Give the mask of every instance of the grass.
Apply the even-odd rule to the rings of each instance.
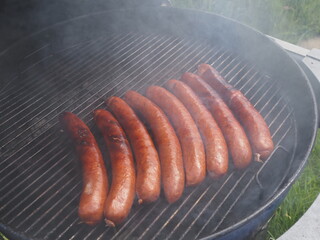
[[[308,163],[303,172],[295,184],[294,184],[286,197],[283,202],[276,211],[268,226],[268,239],[271,240],[278,238],[280,236],[296,222],[310,206],[316,198],[320,192],[320,130],[319,130],[314,148],[309,158]]]
[[[10,240],[7,238],[6,238],[0,231],[0,239],[6,240]]]
[[[305,39],[319,35],[320,35],[320,13],[319,15],[320,4],[320,0],[172,0],[173,5],[179,7],[185,7],[199,9],[214,12],[232,18],[249,25],[263,32],[264,33],[296,44]]]

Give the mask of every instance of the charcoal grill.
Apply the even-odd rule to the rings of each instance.
[[[259,227],[264,224],[284,197],[304,166],[313,144],[317,128],[317,112],[314,94],[306,77],[299,67],[288,55],[265,36],[234,21],[208,13],[165,7],[157,7],[98,12],[79,17],[54,25],[31,36],[3,52],[0,57],[1,81],[0,104],[1,113],[0,212],[0,230],[18,239],[189,239],[197,238],[232,239],[246,239],[253,236]],[[146,86],[153,84],[161,85],[170,78],[178,78],[185,71],[195,72],[198,63],[208,63],[216,67],[229,82],[242,91],[265,118],[275,143],[275,152],[263,163],[254,162],[250,167],[242,171],[235,170],[232,164],[226,176],[217,180],[207,178],[199,186],[186,188],[182,198],[176,203],[168,205],[163,195],[156,203],[140,206],[136,202],[126,222],[115,228],[111,228],[102,223],[94,227],[81,223],[77,215],[77,207],[81,190],[81,172],[71,144],[62,132],[57,117],[62,111],[71,111],[85,121],[96,136],[110,171],[107,153],[101,137],[93,123],[92,110],[104,107],[103,102],[110,95],[122,96],[126,90],[131,89],[142,92]]]

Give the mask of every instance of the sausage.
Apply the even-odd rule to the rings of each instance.
[[[184,106],[175,96],[165,89],[161,87],[157,86],[150,86],[146,91],[146,96],[163,110],[168,117],[174,128],[180,141],[182,152],[185,171],[186,177],[186,185],[191,186],[195,185],[201,182],[205,177],[206,173],[205,152],[203,143],[200,134],[196,125],[187,109]]]
[[[146,128],[145,127],[131,108],[125,101],[118,97],[112,96],[105,101],[108,108],[115,116],[127,135],[135,157],[137,169],[136,184],[136,190],[139,200],[138,200],[140,204],[144,202],[152,202],[158,199],[160,193],[161,177],[161,172],[158,154],[153,142]]]
[[[161,168],[161,178],[164,190],[165,197],[169,203],[173,203],[179,199],[184,191],[185,177],[183,166],[181,147],[178,139],[172,126],[166,116],[159,107],[158,107],[147,98],[134,91],[128,91],[124,96],[124,100],[139,114],[142,116],[150,128],[157,148],[158,150]]]
[[[82,221],[90,225],[97,224],[103,217],[104,205],[108,190],[108,180],[103,158],[97,143],[94,137],[85,123],[78,118],[75,114],[68,112],[64,112],[60,117],[60,121],[63,127],[73,142],[79,159],[82,166],[83,186],[78,211],[79,216]]]
[[[182,82],[174,79],[172,79],[165,84],[166,88],[170,90],[184,105],[190,113],[199,129],[203,139],[205,145],[206,161],[207,170],[208,174],[212,177],[218,177],[226,173],[228,169],[228,152],[227,145],[221,130],[214,119],[211,114],[202,103],[198,97],[189,86]]]
[[[269,128],[264,119],[261,115],[254,107],[246,97],[238,90],[226,82],[224,78],[220,75],[218,71],[211,66],[207,64],[200,64],[198,68],[198,72],[200,76],[212,86],[223,97],[230,108],[242,124],[244,128],[248,135],[249,140],[252,146],[253,151],[256,159],[264,159],[268,158],[274,149],[274,144],[270,132]]]
[[[236,168],[240,169],[244,168],[249,165],[252,159],[252,152],[250,144],[248,139],[245,133],[243,128],[234,116],[231,111],[218,94],[204,81],[200,77],[195,74],[191,73],[184,73],[181,78],[181,80],[189,85],[200,97],[211,113],[221,129],[226,141],[230,154],[232,157],[234,164]]]
[[[105,216],[105,221],[108,225],[113,227],[123,222],[130,212],[135,196],[135,170],[133,158],[129,143],[124,132],[118,122],[110,112],[100,109],[94,111],[94,118],[96,123],[104,138],[110,156],[112,172],[112,181],[109,193],[105,202],[104,212]]]

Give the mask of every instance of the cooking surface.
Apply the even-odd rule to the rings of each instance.
[[[166,35],[135,33],[110,34],[95,40],[79,41],[79,44],[65,45],[64,49],[55,50],[55,46],[45,43],[29,52],[21,61],[19,73],[11,76],[0,93],[1,125],[1,146],[0,180],[3,184],[0,188],[0,222],[32,238],[47,239],[70,239],[140,238],[147,239],[169,237],[176,239],[203,237],[219,232],[248,217],[268,200],[285,179],[295,152],[296,144],[296,127],[291,107],[274,79],[257,71],[254,65],[243,60],[238,56],[220,46]],[[131,89],[139,91],[152,84],[160,85],[170,78],[178,78],[185,71],[195,71],[197,64],[204,62],[214,65],[229,82],[245,94],[265,118],[277,147],[274,153],[265,163],[254,163],[244,171],[234,171],[232,164],[227,175],[219,180],[207,179],[197,187],[186,189],[181,200],[171,205],[166,202],[163,195],[156,203],[140,206],[135,202],[131,212],[124,224],[114,229],[107,227],[102,223],[95,227],[87,226],[79,221],[77,214],[77,207],[81,190],[81,171],[71,144],[61,130],[57,116],[64,111],[70,111],[76,114],[87,123],[96,137],[110,169],[106,151],[102,138],[93,123],[92,110],[103,107],[103,101],[109,96],[114,95],[121,96],[127,90]],[[273,167],[276,161],[281,163],[277,168]]]

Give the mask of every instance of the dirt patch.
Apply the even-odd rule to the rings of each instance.
[[[320,36],[313,38],[303,41],[297,44],[300,46],[308,49],[316,48],[320,49]]]

